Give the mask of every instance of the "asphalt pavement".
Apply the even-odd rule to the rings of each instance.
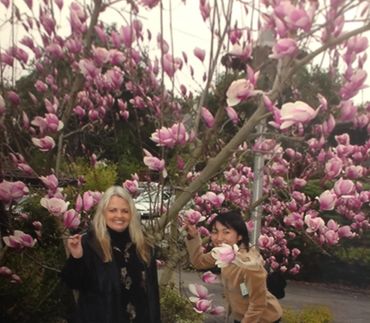
[[[345,287],[293,281],[288,281],[285,291],[287,296],[280,300],[283,307],[295,310],[304,308],[304,307],[317,305],[326,306],[332,311],[334,319],[333,323],[365,323],[370,322],[370,290],[363,290]],[[188,287],[188,283],[201,283],[207,287],[210,293],[214,294],[213,301],[215,305],[225,305],[221,284],[206,284],[201,281],[200,277],[200,273],[194,272],[182,271],[180,275],[177,274],[174,279],[176,283],[181,283],[184,294],[191,296]],[[206,316],[203,323],[223,323],[227,322],[225,316]]]

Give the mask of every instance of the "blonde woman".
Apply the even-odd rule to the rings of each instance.
[[[122,186],[111,186],[103,195],[99,203],[89,231],[84,237],[78,234],[72,236],[68,239],[67,244],[70,256],[62,270],[61,279],[71,288],[79,291],[79,296],[76,312],[73,316],[72,322],[91,323],[160,323],[160,318],[158,284],[155,259],[152,255],[152,248],[145,239],[133,200],[130,194]]]

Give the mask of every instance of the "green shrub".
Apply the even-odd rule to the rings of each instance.
[[[333,316],[331,311],[328,307],[322,306],[307,306],[300,310],[296,310],[288,309],[284,308],[283,314],[282,323],[329,323],[333,322]]]
[[[343,261],[350,263],[360,263],[370,265],[370,249],[366,247],[349,247],[347,248],[342,248],[337,251],[335,253],[338,258]]]
[[[193,310],[193,306],[191,302],[186,298],[181,296],[178,290],[172,285],[160,288],[160,295],[161,315],[162,323],[203,323],[203,316],[197,313]]]
[[[80,158],[76,162],[69,165],[68,166],[73,176],[78,176],[82,175],[85,181],[83,185],[83,190],[85,191],[89,190],[96,191],[94,190],[103,192],[110,186],[115,184],[117,180],[117,165],[107,162],[98,162],[95,166],[91,166],[90,163]]]

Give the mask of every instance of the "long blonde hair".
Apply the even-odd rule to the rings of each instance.
[[[107,207],[111,198],[115,196],[122,198],[128,203],[131,215],[131,219],[128,228],[130,237],[136,248],[138,254],[143,261],[147,264],[149,264],[150,258],[150,247],[145,238],[134,202],[129,192],[124,188],[120,186],[112,186],[106,190],[99,201],[92,223],[97,239],[102,249],[104,258],[104,262],[108,262],[112,261],[112,253],[111,242],[107,227],[106,220],[104,214],[105,210]]]

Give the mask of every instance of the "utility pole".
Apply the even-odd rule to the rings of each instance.
[[[252,190],[252,204],[254,204],[262,198],[263,190],[264,162],[264,156],[261,152],[256,152],[254,159],[254,165],[253,169],[254,175],[254,180]],[[257,46],[261,51],[261,55],[256,55],[260,62],[255,62],[257,66],[260,65],[261,60],[268,60],[267,56],[275,42],[275,37],[271,30],[266,30],[260,33]],[[261,233],[262,206],[259,204],[253,209],[252,214],[252,219],[254,226],[251,242],[253,245],[258,246],[258,239]],[[257,141],[263,141],[263,133],[265,129],[265,120],[263,120],[256,126],[257,134]],[[268,68],[264,72],[268,74],[272,74],[275,72]],[[268,76],[267,80],[273,80],[273,74]],[[270,87],[270,84],[264,84]]]
[[[254,175],[254,179],[252,191],[253,195],[252,196],[252,204],[256,203],[256,202],[262,198],[263,190],[263,179],[264,171],[263,173],[264,165],[264,158],[263,153],[257,152],[254,158],[254,165],[253,169]],[[258,239],[261,233],[262,206],[259,204],[253,209],[252,214],[252,218],[254,225],[254,227],[251,241],[253,245],[257,246]],[[256,126],[258,135],[259,135],[257,140],[262,139],[262,135],[265,127],[263,120]]]

